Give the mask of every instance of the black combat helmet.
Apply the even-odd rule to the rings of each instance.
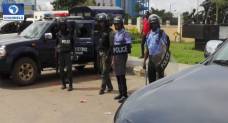
[[[149,23],[156,23],[160,24],[160,17],[158,15],[154,14],[152,14],[151,16],[150,14],[148,21],[149,19]]]
[[[67,23],[66,19],[60,19],[59,22],[59,29],[61,32],[62,33],[67,33],[68,30],[67,29],[68,25],[67,27]]]
[[[117,16],[115,17],[114,18],[113,23],[116,24],[123,24],[123,18],[121,16]]]
[[[108,21],[109,19],[107,14],[105,13],[100,13],[95,16],[95,17],[97,21]]]
[[[150,25],[150,29],[153,29],[151,30],[156,31],[159,27],[160,29],[160,17],[158,15],[154,14],[153,14],[151,15],[150,15],[148,20]]]
[[[109,15],[105,13],[99,13],[98,15],[97,13],[95,17],[96,21],[101,22],[102,21],[104,22],[109,26],[113,25],[112,24],[112,17]]]

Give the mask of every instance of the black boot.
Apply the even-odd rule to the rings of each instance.
[[[128,97],[124,96],[122,96],[121,99],[120,98],[118,102],[120,103],[124,103],[125,101]]]
[[[72,91],[73,90],[73,86],[71,81],[69,85],[68,91]]]
[[[122,93],[124,97],[128,97],[127,90],[126,78],[125,75],[123,75],[121,76],[122,88]]]
[[[107,84],[108,89],[107,92],[112,92],[113,90],[113,85],[112,87],[111,79],[109,77]]]
[[[118,100],[122,98],[122,95],[119,95],[115,97],[114,96],[114,100]]]
[[[103,95],[105,93],[104,90],[101,89],[99,92],[99,95]]]
[[[121,80],[120,76],[116,76],[118,85],[119,93],[119,95],[113,98],[116,100],[121,99],[122,95],[123,95],[122,92],[122,87]]]
[[[62,90],[66,89],[66,85],[64,83],[61,87]]]

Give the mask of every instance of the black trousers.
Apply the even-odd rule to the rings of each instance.
[[[100,56],[101,64],[100,62],[101,66],[101,74],[102,82],[101,89],[103,92],[106,88],[106,87],[111,90],[113,89],[112,83],[111,82],[110,75],[109,75],[111,71],[111,57],[109,55],[103,54]]]
[[[117,78],[119,93],[122,97],[123,96],[127,97],[127,88],[126,79],[125,75],[117,75],[116,78]]]
[[[158,79],[160,79],[164,77],[164,71],[157,71],[155,65],[149,57],[148,68],[148,75],[149,83],[151,83],[157,80]]]
[[[59,63],[60,73],[61,81],[64,86],[65,86],[68,82],[71,87],[72,85],[72,81],[73,83],[72,76],[72,64],[71,57],[71,53],[60,53],[58,57],[59,57]]]
[[[141,56],[145,57],[144,56],[144,48],[145,50],[144,46],[145,48],[146,36],[144,36],[142,37],[141,46]]]

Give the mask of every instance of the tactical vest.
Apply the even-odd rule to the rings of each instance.
[[[61,35],[58,36],[58,40],[57,51],[60,53],[67,52],[71,52],[72,50],[72,45],[73,45],[71,41],[71,35],[70,34],[66,35],[59,34]]]
[[[125,39],[126,35],[126,32],[123,32],[123,38],[122,36],[123,39],[120,43],[119,45],[114,45],[113,48],[112,54],[114,55],[118,55],[131,53],[131,44],[127,44]]]
[[[100,33],[100,37],[98,41],[99,41],[98,44],[99,42],[98,47],[99,51],[107,52],[110,51],[110,50],[112,43],[113,38],[110,38],[112,34],[111,35],[112,30],[110,28],[110,30],[103,32]]]

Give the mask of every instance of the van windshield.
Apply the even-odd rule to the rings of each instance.
[[[41,37],[44,32],[45,34],[45,32],[51,24],[51,22],[43,21],[38,21],[34,23],[29,26],[23,31],[21,31],[23,32],[19,35],[24,37],[27,38],[39,38]]]

